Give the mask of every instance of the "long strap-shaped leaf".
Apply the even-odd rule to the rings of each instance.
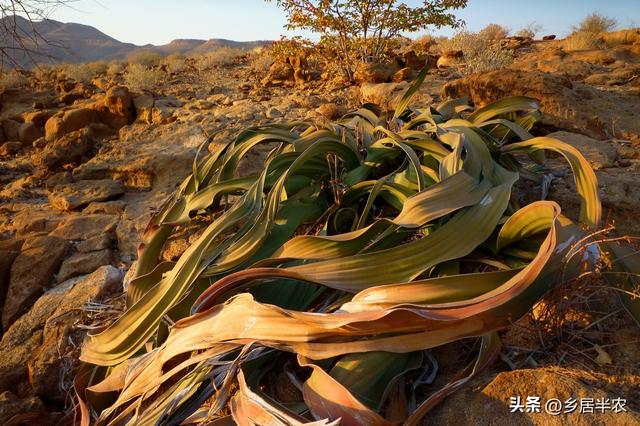
[[[589,227],[596,228],[600,225],[602,213],[602,209],[598,189],[597,177],[590,165],[577,149],[570,145],[556,139],[544,137],[537,137],[523,142],[510,144],[501,149],[507,153],[526,153],[538,150],[549,150],[554,151],[562,155],[569,163],[573,171],[574,178],[579,196],[581,200],[580,217],[580,221]]]
[[[471,206],[479,202],[486,195],[489,188],[488,182],[484,181],[478,184],[471,176],[462,171],[447,179],[429,187],[425,190],[407,199],[400,214],[394,220],[380,220],[366,228],[354,232],[331,236],[303,236],[297,237],[286,243],[274,256],[285,258],[325,259],[356,254],[376,235],[390,225],[406,228],[419,228],[433,220],[460,209]]]
[[[490,190],[479,204],[462,210],[445,224],[427,236],[394,248],[287,268],[292,273],[303,277],[306,281],[320,283],[326,286],[354,293],[373,286],[412,280],[430,267],[446,261],[465,256],[470,253],[490,236],[506,208],[514,178],[511,181]],[[252,273],[256,275],[251,279],[256,279],[264,272],[249,270],[230,275],[218,281],[201,296],[198,303],[202,308],[213,305],[221,295],[231,290],[240,282],[245,282]],[[467,230],[464,224],[470,224],[471,229]]]
[[[526,268],[485,296],[459,302],[430,305],[402,305],[389,309],[350,313],[316,314],[291,311],[256,302],[247,294],[240,295],[226,303],[215,307],[206,312],[178,322],[166,343],[151,357],[156,369],[180,353],[204,350],[225,342],[241,344],[257,341],[266,345],[290,350],[314,359],[326,358],[347,353],[375,351],[410,352],[431,347],[462,338],[487,333],[506,325],[526,312],[531,303],[542,295],[557,278],[562,262],[547,264],[551,255],[558,251],[559,258],[571,248],[569,242],[576,240],[576,227],[572,228],[567,220],[557,216],[536,259]],[[133,367],[138,373],[150,371],[137,365]],[[557,209],[552,202],[544,208]],[[395,336],[385,337],[381,333],[395,333]],[[135,379],[136,375],[132,373],[127,376]],[[144,390],[137,386],[138,392]]]
[[[395,110],[393,118],[399,118],[408,108],[410,103],[424,81],[427,75],[428,75],[429,67],[425,66],[420,72],[417,77],[405,93],[398,104]]]
[[[218,237],[227,229],[256,211],[259,207],[266,173],[264,171],[262,176],[232,209],[226,215],[216,219],[189,249],[184,253],[171,271],[163,278],[161,282],[150,290],[121,317],[104,331],[96,335],[89,335],[82,352],[81,359],[100,365],[115,365],[127,359],[141,348],[151,336],[162,316],[183,294],[188,287],[207,265],[201,265],[202,256],[213,240]]]

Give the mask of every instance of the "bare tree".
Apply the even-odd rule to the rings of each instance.
[[[75,0],[0,0],[0,69],[4,69],[7,65],[13,68],[20,68],[23,62],[21,59],[26,58],[35,65],[35,56],[48,56],[42,52],[44,47],[50,43],[41,35],[36,23],[49,18],[52,12],[60,6],[73,2]]]

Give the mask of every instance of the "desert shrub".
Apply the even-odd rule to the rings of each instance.
[[[57,71],[56,67],[51,64],[45,63],[39,63],[34,67],[32,71],[35,78],[39,80],[46,80],[50,79],[54,77],[54,75]]]
[[[434,44],[437,45],[441,43],[446,42],[450,40],[450,37],[444,36],[445,35],[442,35],[433,37]]]
[[[565,50],[570,51],[593,50],[599,49],[602,47],[601,42],[598,38],[596,33],[588,31],[580,31],[570,34],[563,42],[563,46]]]
[[[94,76],[99,76],[97,75],[105,74],[108,68],[109,64],[107,61],[101,61],[94,61],[87,64],[87,66],[91,69],[94,74]]]
[[[443,49],[442,46],[447,44],[450,43],[451,39],[449,37],[442,35],[439,36],[435,36],[431,38],[431,44],[429,48],[428,53],[433,54],[438,54],[442,53]]]
[[[607,32],[613,30],[617,26],[617,22],[615,19],[607,17],[599,13],[594,12],[583,19],[579,24],[572,27],[574,32],[588,32],[596,34],[602,32]]]
[[[159,64],[162,59],[162,55],[154,50],[148,50],[139,50],[132,53],[128,57],[128,61],[133,64],[140,64],[148,67],[153,66]]]
[[[78,82],[90,82],[96,75],[94,71],[90,65],[86,63],[76,63],[72,64],[67,64],[62,66],[62,72],[66,78],[68,78]]]
[[[166,66],[168,71],[172,73],[177,73],[184,72],[188,67],[185,55],[179,54],[172,54],[164,58],[163,62]]]
[[[542,26],[537,23],[533,22],[522,28],[515,33],[516,36],[523,37],[527,37],[533,39],[534,39],[537,34],[538,33],[542,30]]]
[[[498,40],[506,38],[509,34],[510,30],[504,26],[495,23],[493,24],[489,24],[477,33],[479,36],[487,40]]]
[[[66,64],[62,66],[61,71],[65,77],[76,81],[88,83],[98,76],[107,72],[108,64],[106,61],[93,61],[95,62]]]
[[[502,49],[498,43],[479,34],[464,31],[456,34],[450,39],[441,41],[437,46],[440,52],[451,50],[463,52],[465,65],[459,70],[466,74],[504,68],[510,65],[514,59],[512,55],[508,50]]]
[[[125,64],[121,61],[114,60],[109,63],[106,70],[107,75],[112,76],[114,76],[118,74],[123,72],[125,68]]]
[[[419,55],[425,54],[429,53],[430,48],[436,44],[437,44],[435,37],[429,34],[425,34],[418,37],[411,42],[411,49]]]
[[[246,54],[246,50],[237,48],[225,47],[220,48],[206,53],[198,58],[196,62],[199,69],[203,70],[210,69],[214,67],[219,67],[232,65],[239,57]]]
[[[444,37],[439,38],[437,43],[432,47],[431,51],[436,54],[441,54],[446,51],[457,50],[464,50],[463,47],[469,46],[471,39],[475,43],[482,41],[483,45],[488,45],[487,41],[483,39],[481,40],[475,33],[463,31],[459,31],[450,38]]]
[[[4,73],[0,74],[0,89],[6,89],[19,88],[28,85],[28,79],[23,75],[17,71],[11,71]]]
[[[309,57],[314,52],[318,53],[319,50],[327,49],[324,38],[316,45],[310,41],[299,36],[295,36],[290,38],[283,36],[280,39],[272,43],[267,49],[271,57],[277,61],[285,61],[290,57],[302,54]]]
[[[532,309],[550,290],[567,284],[586,270],[593,272],[602,253],[617,252],[610,264],[630,274],[637,266],[616,263],[629,253],[640,257],[632,246],[603,239],[598,243],[588,235],[600,227],[602,212],[596,175],[579,150],[559,140],[528,134],[539,117],[539,102],[525,97],[508,98],[470,114],[471,108],[463,99],[409,109],[417,85],[412,86],[393,112],[370,106],[321,127],[312,121],[246,128],[220,149],[194,163],[194,170],[150,220],[134,274],[126,292],[126,310],[118,320],[85,342],[80,359],[98,366],[100,384],[86,382],[95,374],[85,370],[76,382],[79,397],[85,396],[84,386],[93,385],[88,409],[81,411],[87,425],[90,413],[99,413],[98,425],[125,422],[135,409],[135,424],[179,424],[186,418],[231,414],[235,424],[254,424],[252,418],[277,419],[259,424],[299,425],[310,421],[296,414],[306,410],[319,424],[338,424],[341,417],[349,425],[419,424],[432,406],[491,363],[501,351],[498,334]],[[561,215],[561,205],[540,199],[520,208],[513,193],[525,170],[528,183],[546,173],[529,156],[547,149],[563,156],[571,166],[581,206],[579,217]],[[424,350],[475,336],[478,357],[440,390],[416,391],[412,384],[437,371],[434,352],[427,361]],[[161,262],[164,242],[190,228],[189,248],[173,263]],[[279,404],[279,387],[268,382],[286,376],[305,390]],[[240,174],[242,160],[277,143],[253,175]],[[389,391],[404,393],[391,398],[396,407],[392,420],[387,409]],[[623,277],[621,286],[634,286]],[[457,111],[468,111],[464,121]]]
[[[159,84],[164,78],[164,73],[159,69],[151,68],[141,64],[136,63],[128,65],[125,75],[125,81],[128,86],[135,89],[149,89]]]

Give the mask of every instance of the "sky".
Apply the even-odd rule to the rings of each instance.
[[[223,38],[241,41],[278,39],[282,35],[296,35],[283,28],[286,22],[285,14],[276,6],[275,1],[252,0],[77,0],[67,6],[56,9],[49,18],[64,22],[75,22],[93,26],[110,36],[122,41],[142,45],[149,43],[159,45],[180,38],[195,38],[200,39]],[[590,13],[596,11],[618,20],[620,28],[640,27],[640,0],[539,0],[533,1],[511,0],[469,0],[467,8],[456,12],[458,16],[466,21],[467,29],[475,32],[490,23],[498,23],[515,31],[534,21],[543,27],[539,35],[547,34],[566,35],[572,26]],[[450,35],[452,30],[428,31],[434,34]],[[406,4],[415,5],[422,2],[417,0],[405,0]]]

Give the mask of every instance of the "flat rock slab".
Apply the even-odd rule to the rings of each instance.
[[[121,195],[125,192],[124,185],[120,181],[108,179],[100,180],[84,180],[69,184],[59,185],[55,187],[48,197],[51,204],[55,209],[62,211],[68,211],[77,209],[90,204],[89,203],[109,200]]]
[[[116,215],[97,214],[92,214],[90,215],[72,216],[62,221],[60,224],[50,235],[62,238],[66,240],[79,241],[87,240],[105,234],[113,235],[119,219]]]
[[[585,379],[590,376],[581,374],[576,370],[565,370],[558,368],[539,368],[535,369],[519,370],[499,373],[493,380],[481,389],[470,386],[448,397],[429,414],[426,425],[456,424],[461,425],[529,426],[534,425],[554,426],[571,425],[636,425],[640,423],[640,414],[630,406],[631,399],[613,394],[605,389],[588,385]],[[540,410],[531,412],[511,408],[511,397],[520,399],[525,405],[528,397],[540,397]],[[596,409],[592,411],[580,412],[581,401],[586,399],[595,404],[595,400],[609,401],[610,405],[606,410]],[[554,398],[562,403],[562,411],[554,415],[548,414],[549,406],[545,404]],[[624,411],[615,412],[613,405],[618,398],[627,400]],[[570,411],[565,409],[570,398],[577,402],[577,409]]]
[[[63,282],[70,278],[80,275],[89,273],[104,265],[108,265],[111,261],[112,253],[110,249],[104,249],[96,251],[75,253],[63,261],[57,276],[59,282]]]
[[[0,392],[8,390],[15,391],[19,384],[28,382],[34,393],[50,400],[57,400],[64,396],[58,388],[61,372],[73,370],[72,365],[67,365],[65,370],[61,364],[72,359],[67,357],[63,360],[63,355],[74,349],[72,342],[78,343],[82,341],[85,331],[74,327],[75,322],[79,320],[83,313],[81,308],[86,302],[102,300],[105,296],[121,290],[122,282],[122,271],[111,266],[104,266],[89,275],[73,278],[44,293],[33,305],[29,312],[18,319],[6,332],[0,344]],[[73,360],[75,366],[78,360]]]
[[[69,245],[64,239],[50,236],[40,236],[27,239],[24,244],[22,251],[17,257],[11,267],[9,286],[6,299],[2,311],[2,325],[5,330],[41,295],[52,280],[68,250]]]

